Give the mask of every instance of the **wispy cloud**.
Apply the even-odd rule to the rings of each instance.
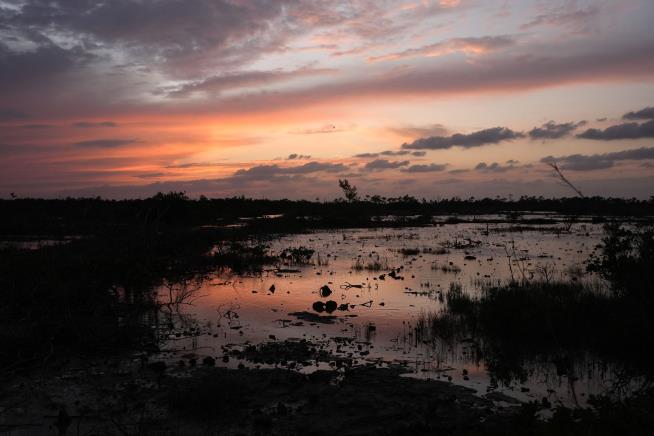
[[[469,148],[478,147],[489,144],[495,144],[506,141],[524,137],[524,134],[517,132],[505,127],[496,127],[479,131],[468,134],[456,134],[449,136],[435,136],[416,140],[410,143],[406,143],[401,146],[405,149],[441,150],[456,147]]]
[[[436,57],[458,52],[468,55],[479,55],[509,47],[515,45],[515,37],[505,35],[503,36],[469,37],[470,38],[456,38],[428,45],[418,48],[414,48],[379,56],[372,56],[367,59],[372,62],[391,61],[415,57]]]
[[[474,170],[481,172],[502,173],[510,170],[516,167],[512,164],[504,165],[498,164],[500,163],[495,162],[488,164],[484,162],[480,162],[475,166]]]
[[[592,23],[600,14],[600,7],[597,5],[591,5],[584,7],[577,7],[575,2],[568,2],[567,6],[553,8],[542,14],[537,15],[527,22],[520,26],[522,30],[530,30],[536,27],[542,26],[559,27],[573,27],[577,31],[587,31]]]
[[[248,71],[236,72],[213,76],[176,87],[160,90],[165,94],[171,97],[185,97],[195,93],[219,94],[227,90],[234,90],[246,88],[258,88],[263,86],[303,77],[335,73],[336,69],[304,67],[294,70]]]
[[[368,159],[372,158],[372,159],[385,156],[406,156],[410,155],[416,157],[422,157],[426,155],[426,152],[422,151],[398,150],[385,150],[385,151],[373,153],[361,153],[354,156],[356,158]]]
[[[616,162],[631,160],[647,160],[654,159],[654,147],[644,147],[641,148],[602,154],[595,154],[591,155],[575,154],[557,157],[549,156],[540,160],[544,163],[556,163],[560,164],[562,168],[575,171],[590,171],[610,168],[614,166]]]
[[[448,164],[438,164],[432,163],[430,164],[420,164],[412,165],[406,168],[400,170],[407,173],[421,173],[438,172],[442,172],[447,168]]]
[[[391,161],[384,159],[377,159],[367,163],[364,167],[365,170],[373,171],[377,171],[391,169],[397,169],[409,165],[410,162],[408,160],[400,161]]]
[[[98,139],[92,140],[78,142],[73,145],[81,147],[88,147],[109,148],[113,148],[131,144],[138,142],[137,140],[133,139]]]
[[[332,123],[328,123],[321,126],[312,128],[295,130],[294,130],[289,133],[295,134],[308,135],[317,134],[321,134],[338,133],[348,131],[353,129],[355,127],[352,125],[337,125]]]
[[[51,129],[56,127],[55,125],[49,124],[27,124],[20,126],[23,129],[36,130]]]
[[[408,125],[388,128],[389,131],[401,137],[409,138],[413,139],[417,138],[435,136],[446,136],[449,132],[442,124],[430,124],[432,125],[418,126]]]
[[[654,119],[641,124],[633,122],[634,123],[627,123],[611,126],[603,130],[594,128],[586,130],[582,133],[577,135],[577,137],[585,139],[610,141],[615,140],[650,138],[654,137]]]
[[[321,172],[335,173],[347,170],[347,168],[344,164],[338,163],[321,162],[313,161],[302,165],[294,166],[280,166],[276,164],[268,165],[259,165],[244,169],[238,170],[233,174],[236,178],[265,180],[280,175],[300,175]]]
[[[183,163],[166,165],[165,168],[172,169],[180,169],[199,168],[220,167],[229,166],[231,165],[224,162],[189,162],[187,163]]]
[[[553,121],[549,121],[540,127],[536,127],[528,132],[529,136],[533,139],[558,139],[567,136],[579,127],[588,123],[586,121],[562,123],[558,124]]]
[[[294,153],[291,154],[286,157],[286,160],[307,160],[311,158],[311,156],[310,155],[306,155]]]
[[[647,107],[637,111],[632,111],[627,113],[623,115],[623,119],[628,120],[650,120],[654,119],[654,107]]]
[[[80,121],[82,122],[77,122],[73,124],[73,127],[80,128],[109,128],[118,127],[118,124],[114,122],[110,121],[92,122],[84,121]]]
[[[12,109],[0,108],[0,122],[8,121],[21,120],[28,118],[28,116],[25,112],[18,110]]]

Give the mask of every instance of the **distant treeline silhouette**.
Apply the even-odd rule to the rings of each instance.
[[[283,215],[287,224],[299,218],[320,218],[320,226],[331,227],[365,225],[372,217],[386,215],[405,217],[444,215],[468,215],[501,214],[513,215],[517,212],[553,212],[561,214],[622,217],[631,216],[639,217],[654,216],[654,199],[588,197],[552,198],[523,196],[518,199],[500,198],[453,198],[433,200],[420,199],[410,196],[395,197],[369,196],[359,200],[347,201],[340,199],[325,201],[252,199],[243,197],[190,199],[182,192],[170,192],[143,199],[110,200],[99,198],[32,199],[28,198],[0,200],[0,233],[7,234],[36,232],[40,234],[70,232],[77,234],[96,231],[98,225],[105,226],[143,225],[150,226],[186,226],[228,224],[245,217],[261,217],[265,215]]]

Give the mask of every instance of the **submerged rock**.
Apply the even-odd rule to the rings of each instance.
[[[301,312],[297,312],[289,313],[289,316],[293,316],[301,320],[309,322],[328,324],[333,324],[338,318],[335,316],[327,315],[329,316],[324,316],[318,315],[314,313],[305,311]]]
[[[327,313],[331,313],[335,311],[337,309],[338,305],[335,301],[331,300],[330,300],[325,303],[325,310]]]
[[[332,290],[326,285],[325,285],[321,287],[319,291],[321,297],[325,298],[332,294]]]

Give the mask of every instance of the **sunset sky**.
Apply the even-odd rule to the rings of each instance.
[[[183,190],[193,197],[246,195],[251,197],[330,199],[340,194],[336,180],[347,177],[363,194],[391,196],[408,194],[422,198],[541,195],[548,197],[575,194],[560,183],[546,162],[554,162],[587,195],[650,197],[654,187],[654,0],[346,0],[0,0],[0,196],[100,196],[114,198],[150,196],[158,191]]]

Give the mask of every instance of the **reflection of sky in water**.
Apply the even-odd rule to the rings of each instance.
[[[440,310],[439,291],[445,294],[451,282],[460,282],[468,292],[477,292],[481,282],[507,281],[512,270],[517,279],[523,274],[539,279],[538,267],[546,266],[555,278],[566,279],[584,270],[584,262],[601,238],[601,226],[588,224],[576,225],[573,234],[558,235],[552,232],[498,232],[499,225],[488,226],[474,223],[425,228],[358,230],[344,230],[285,236],[272,242],[271,251],[278,252],[289,247],[307,247],[315,250],[312,262],[321,264],[297,267],[301,272],[277,273],[273,268],[258,276],[219,275],[203,284],[193,305],[184,305],[180,310],[198,322],[205,334],[191,340],[173,340],[169,348],[190,352],[194,348],[199,355],[222,356],[221,346],[296,338],[325,343],[335,352],[334,337],[354,338],[352,345],[341,345],[339,353],[351,353],[358,363],[370,362],[401,363],[415,371],[415,376],[445,378],[484,392],[490,381],[482,361],[476,361],[473,351],[465,344],[452,347],[442,344],[436,347],[419,344],[412,331],[419,313]],[[549,392],[569,403],[576,397],[581,403],[588,394],[603,389],[601,365],[591,360],[579,364],[577,381],[572,386],[549,365],[530,366],[527,383],[499,388],[516,397],[538,399]],[[289,314],[297,312],[312,312],[313,302],[329,300],[350,305],[349,310],[332,312],[337,318],[333,324],[314,323]],[[375,261],[385,266],[381,271],[354,270],[357,263],[365,265]],[[449,253],[435,254],[445,244],[457,241],[468,248],[449,248]],[[515,247],[515,259],[510,269],[505,246]],[[319,289],[326,284],[334,292],[327,298],[320,298]],[[402,268],[398,274],[404,279],[393,279],[387,275],[392,268]],[[420,249],[420,254],[406,256],[401,253],[401,249]],[[458,273],[442,271],[441,265],[460,267]],[[346,283],[363,286],[347,288]],[[529,388],[529,392],[520,392],[523,387]],[[237,365],[232,360],[227,366]]]

